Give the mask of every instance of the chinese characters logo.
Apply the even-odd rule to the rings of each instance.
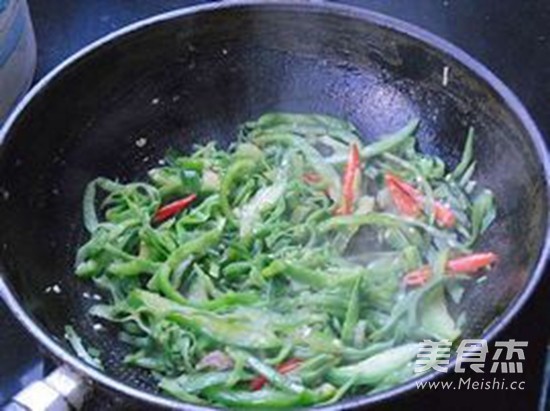
[[[447,372],[450,364],[451,348],[452,344],[450,340],[433,341],[424,339],[422,347],[417,354],[414,370],[416,374],[432,370],[443,372]],[[489,372],[494,373],[499,370],[503,373],[523,373],[523,361],[525,357],[523,349],[528,346],[528,341],[516,341],[512,339],[507,341],[499,341],[495,343],[496,350],[491,357],[492,365]],[[454,372],[463,374],[468,367],[476,373],[484,373],[487,357],[489,351],[487,341],[483,339],[466,339],[461,341],[456,351],[456,362],[454,366]]]

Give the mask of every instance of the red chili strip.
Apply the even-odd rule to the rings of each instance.
[[[422,267],[422,268],[412,271],[405,275],[403,279],[404,284],[408,286],[421,286],[425,284],[431,276],[431,269],[428,267]]]
[[[421,209],[418,199],[419,193],[412,187],[406,184],[402,180],[391,174],[385,174],[385,181],[393,201],[396,207],[401,214],[412,217],[416,217],[420,215]]]
[[[196,194],[191,194],[191,195],[168,204],[158,209],[153,219],[157,223],[161,222],[177,214],[186,208],[197,198]]]
[[[481,269],[494,263],[498,261],[498,256],[494,253],[489,252],[485,253],[479,253],[466,256],[458,258],[448,261],[447,265],[447,269],[452,273],[474,273]]]
[[[340,207],[337,209],[336,214],[343,215],[351,214],[353,210],[353,206],[355,203],[357,195],[357,190],[359,183],[361,165],[359,149],[356,143],[352,143],[350,149],[346,166],[343,177],[342,192],[342,201]]]
[[[278,366],[276,368],[279,373],[284,374],[288,373],[292,371],[298,367],[302,362],[302,360],[296,358],[292,358],[282,363]],[[264,376],[256,376],[250,383],[250,390],[255,391],[260,390],[268,381]]]
[[[321,182],[322,180],[321,176],[320,176],[317,174],[312,172],[308,172],[303,174],[303,179],[306,183],[311,184],[317,184]]]
[[[479,253],[453,259],[448,261],[446,265],[446,269],[450,275],[460,273],[465,273],[472,274],[477,272],[483,268],[492,265],[498,261],[498,256],[494,253],[489,252],[485,253]],[[404,285],[413,286],[419,286],[423,285],[428,281],[432,274],[432,271],[430,267],[425,266],[406,274],[403,278]]]
[[[389,190],[395,205],[401,214],[413,217],[417,217],[420,213],[422,204],[425,200],[421,193],[415,188],[392,174],[386,174],[385,177],[386,184]],[[449,207],[435,200],[434,205],[434,211],[436,220],[441,226],[449,228],[454,226],[456,222],[455,215]]]

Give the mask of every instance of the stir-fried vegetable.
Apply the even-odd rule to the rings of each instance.
[[[85,347],[80,336],[76,332],[72,326],[68,325],[65,328],[65,337],[79,358],[80,358],[87,363],[97,368],[104,368],[99,358],[99,354],[98,350],[92,347],[86,348]]]
[[[470,276],[496,263],[497,257],[493,252],[474,253],[472,247],[496,216],[492,192],[479,187],[471,180],[475,167],[473,130],[469,133],[463,157],[455,170],[447,171],[441,159],[416,152],[414,132],[419,121],[413,120],[401,130],[365,145],[357,129],[349,123],[328,116],[274,113],[245,124],[236,143],[225,150],[209,144],[188,155],[169,154],[164,165],[149,172],[150,182],[124,184],[100,178],[90,183],[84,198],[84,221],[91,238],[77,251],[76,275],[93,281],[111,295],[109,303],[93,306],[91,315],[120,325],[122,341],[134,348],[122,362],[151,370],[165,393],[185,401],[237,408],[290,408],[335,402],[345,396],[387,388],[413,376],[412,364],[423,338],[457,339],[460,327],[447,310],[445,284],[459,289]],[[67,329],[69,341],[86,361],[98,364],[86,351],[71,327]]]

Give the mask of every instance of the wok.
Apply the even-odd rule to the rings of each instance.
[[[193,408],[158,393],[148,373],[120,365],[126,349],[113,332],[96,332],[86,310],[95,302],[83,296],[97,291],[73,275],[73,254],[85,237],[81,219],[81,202],[85,184],[98,175],[126,181],[139,178],[161,158],[169,146],[188,151],[193,143],[215,140],[227,145],[239,124],[268,111],[320,112],[345,118],[356,124],[368,141],[403,125],[414,116],[422,120],[418,135],[421,150],[442,157],[452,168],[459,160],[468,127],[474,125],[478,136],[474,149],[478,164],[475,179],[495,192],[498,204],[498,218],[479,248],[494,250],[503,258],[485,282],[467,289],[461,308],[469,318],[462,336],[493,339],[522,307],[540,280],[549,251],[548,216],[548,155],[539,131],[517,98],[487,69],[452,45],[416,27],[379,14],[350,7],[294,1],[251,1],[211,5],[175,11],[134,24],[102,39],[68,59],[34,87],[7,121],[0,137],[0,226],[1,294],[16,317],[59,363],[64,363],[94,387],[130,399],[141,407]],[[102,350],[105,371],[96,370],[74,356],[63,337],[65,324],[72,324],[88,343]],[[374,395],[348,399],[336,407],[351,408],[387,401],[414,388],[414,381]],[[61,293],[44,291],[57,284]],[[435,373],[422,378],[435,379]]]

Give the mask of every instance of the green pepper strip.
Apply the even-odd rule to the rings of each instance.
[[[381,154],[394,149],[398,147],[406,141],[413,134],[419,123],[419,119],[413,119],[402,128],[393,134],[381,136],[377,138],[377,141],[364,147],[360,151],[360,158],[365,159],[375,157]],[[332,164],[341,165],[347,161],[347,155],[331,156],[326,161]]]
[[[220,205],[223,212],[231,224],[236,225],[237,221],[230,204],[229,199],[230,194],[236,182],[256,167],[256,163],[249,159],[243,159],[237,161],[230,166],[223,178],[220,189]]]
[[[171,256],[161,267],[157,272],[151,282],[151,286],[158,289],[163,295],[172,300],[184,304],[189,303],[174,286],[171,281],[170,277],[173,270],[178,267],[182,261],[193,255],[199,255],[203,254],[218,243],[221,237],[223,225],[206,232],[197,238],[187,242],[172,252]]]

